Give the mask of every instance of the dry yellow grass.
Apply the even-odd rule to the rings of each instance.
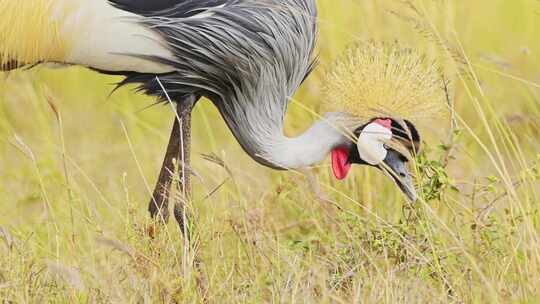
[[[292,172],[275,172],[258,166],[244,154],[209,101],[198,105],[194,114],[194,140],[195,196],[190,208],[194,218],[194,237],[190,243],[179,237],[178,228],[171,223],[153,239],[148,238],[146,203],[162,157],[173,116],[169,108],[159,106],[140,111],[153,100],[122,89],[108,99],[113,79],[78,68],[16,72],[1,77],[0,88],[0,300],[19,303],[299,303],[540,303],[539,179],[540,175],[540,41],[540,2],[533,0],[415,1],[411,7],[407,1],[351,0],[320,0],[320,51],[322,64],[297,95],[287,118],[287,132],[296,134],[308,126],[320,109],[325,70],[356,39],[399,40],[440,60],[447,75],[453,75],[454,127],[449,131],[446,122],[436,122],[422,128],[428,146],[416,165],[421,200],[411,207],[388,180],[377,171],[356,167],[347,182],[335,182],[326,163],[315,170],[322,190],[334,204],[322,203],[313,194],[307,180]],[[199,155],[215,153],[228,169]]]

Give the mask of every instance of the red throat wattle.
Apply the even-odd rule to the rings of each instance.
[[[347,148],[337,148],[332,151],[332,166],[333,172],[337,180],[343,180],[347,175],[352,165],[348,162],[349,154]]]

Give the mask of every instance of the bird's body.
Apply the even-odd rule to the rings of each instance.
[[[126,76],[119,85],[138,84],[140,90],[163,101],[169,99],[178,104],[179,113],[171,139],[182,136],[182,140],[171,140],[162,172],[150,209],[153,216],[162,209],[167,199],[161,194],[161,188],[169,188],[172,181],[170,171],[174,169],[173,158],[189,159],[189,150],[185,156],[190,111],[195,101],[202,96],[211,100],[219,110],[233,134],[246,152],[259,163],[275,169],[292,169],[305,168],[321,162],[328,154],[332,154],[332,166],[337,179],[345,178],[352,163],[366,164],[395,171],[393,178],[412,200],[415,196],[410,179],[399,153],[385,146],[384,142],[395,136],[406,136],[418,146],[419,138],[411,123],[398,123],[389,116],[366,118],[361,124],[348,125],[343,118],[348,116],[347,112],[328,113],[303,134],[294,138],[285,137],[283,130],[284,119],[289,101],[314,67],[314,51],[317,38],[317,12],[315,0],[23,0],[2,0],[0,4],[0,69],[6,70],[43,63],[52,63],[85,66],[104,73]],[[384,136],[363,134],[364,130],[383,130]],[[385,77],[380,77],[371,82],[376,86],[385,87]],[[383,58],[378,58],[382,68],[392,65]],[[362,139],[362,145],[357,146],[354,137]],[[412,85],[418,77],[409,74]],[[348,102],[345,107],[361,106]],[[367,162],[361,155],[368,155],[371,161]],[[181,211],[177,211],[177,220],[181,221]],[[187,173],[182,180],[189,185]],[[358,94],[362,102],[363,91]],[[339,72],[349,78],[348,74]]]
[[[263,1],[243,0],[175,0],[161,0],[151,5],[143,1],[112,0],[28,0],[23,4],[15,0],[7,1],[0,17],[5,16],[18,20],[16,26],[4,23],[0,30],[11,44],[5,43],[0,49],[4,65],[14,61],[21,65],[29,65],[42,62],[83,65],[106,73],[121,74],[128,76],[122,84],[139,83],[147,93],[164,98],[163,90],[156,80],[158,75],[169,96],[176,101],[189,94],[209,97],[219,109],[234,134],[244,149],[257,161],[275,168],[296,168],[308,165],[305,149],[293,156],[292,152],[305,148],[305,139],[316,134],[307,134],[295,140],[283,137],[283,121],[289,100],[313,67],[313,53],[317,34],[316,21],[316,6],[314,0],[267,0]],[[315,160],[321,161],[332,147],[328,146]],[[14,37],[38,37],[33,41],[22,42]],[[38,15],[42,28],[38,29],[31,21]],[[312,130],[322,130],[324,124]],[[47,39],[52,32],[55,39]],[[322,135],[332,131],[329,127]]]

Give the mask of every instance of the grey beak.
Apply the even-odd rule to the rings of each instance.
[[[415,202],[417,199],[417,193],[414,187],[414,183],[406,165],[406,162],[403,158],[399,153],[395,151],[390,149],[384,161],[385,165],[380,165],[379,168],[387,175],[391,178],[411,202]]]

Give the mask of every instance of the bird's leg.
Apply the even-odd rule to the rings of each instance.
[[[170,137],[169,142],[163,163],[149,206],[149,211],[152,218],[157,219],[163,223],[168,223],[169,213],[168,204],[171,187],[175,170],[174,164],[176,159],[178,159],[179,150],[181,140],[180,137],[180,124],[175,112],[175,117],[172,131]]]
[[[178,167],[179,179],[177,185],[178,194],[175,198],[174,203],[174,212],[175,218],[180,227],[181,231],[186,235],[188,235],[188,227],[186,224],[187,216],[185,211],[186,203],[190,201],[191,197],[191,133],[192,111],[194,105],[197,99],[195,96],[191,96],[178,103],[177,115],[179,120],[180,142],[178,153]]]
[[[163,163],[149,206],[149,211],[152,218],[157,219],[163,223],[167,223],[169,216],[169,202],[171,191],[171,185],[173,184],[175,169],[175,165],[178,165],[181,180],[178,184],[178,188],[183,196],[182,199],[190,197],[190,191],[189,174],[183,174],[186,170],[182,170],[184,167],[189,169],[191,131],[191,111],[195,102],[195,97],[191,96],[178,102],[176,108],[175,118],[167,149]],[[178,221],[177,211],[175,211],[175,216]],[[175,204],[175,210],[179,208]]]

